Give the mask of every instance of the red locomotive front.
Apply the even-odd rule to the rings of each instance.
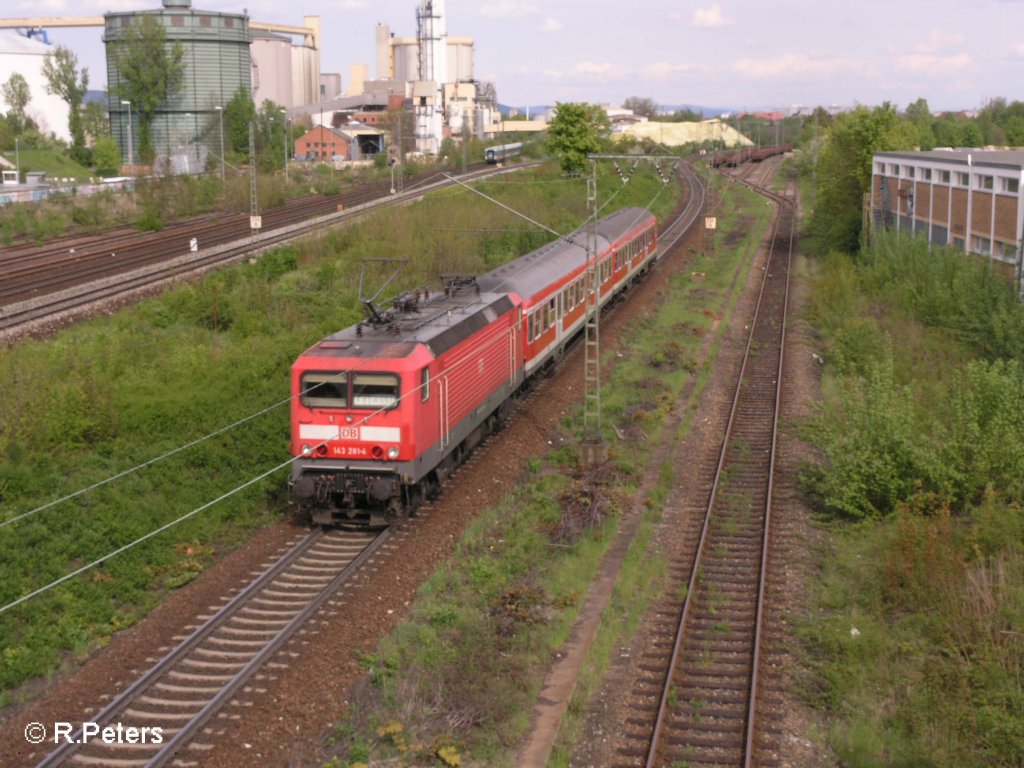
[[[522,355],[516,340],[518,306],[511,296],[467,291],[463,295],[452,289],[442,294],[404,299],[375,322],[362,323],[321,341],[302,355],[292,367],[292,499],[319,524],[347,522],[381,525],[412,509],[439,487],[468,450],[494,427],[502,406],[521,381]]]

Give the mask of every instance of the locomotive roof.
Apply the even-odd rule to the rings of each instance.
[[[306,356],[351,358],[404,357],[410,355],[419,343],[428,346],[435,356],[439,356],[513,308],[513,302],[507,294],[513,292],[524,298],[535,296],[558,278],[585,264],[587,229],[580,228],[567,237],[556,240],[503,266],[477,277],[474,283],[443,292],[407,294],[397,300],[394,307],[383,313],[382,322],[363,321],[325,338],[306,351]],[[634,207],[622,209],[599,220],[596,227],[598,252],[603,251],[650,216],[646,210]]]
[[[581,227],[569,235],[551,242],[538,249],[480,276],[477,281],[483,291],[514,291],[524,298],[533,297],[549,286],[556,279],[585,264],[586,257],[587,235],[586,227]],[[632,207],[622,209],[599,220],[596,227],[596,248],[599,253],[605,251],[617,240],[650,216],[645,209]]]
[[[419,343],[428,346],[435,356],[439,356],[513,308],[513,301],[505,294],[483,292],[472,286],[463,287],[456,291],[425,294],[408,294],[395,302],[396,306],[384,313],[380,323],[363,322],[340,331],[320,341],[304,354],[311,356],[330,357],[395,358],[409,356]]]

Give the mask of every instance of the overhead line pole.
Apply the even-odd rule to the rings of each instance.
[[[588,287],[584,333],[584,437],[581,447],[583,463],[590,466],[602,463],[607,459],[608,453],[601,430],[600,353],[600,336],[601,286],[599,266],[596,262],[597,252],[596,220],[598,211],[597,178],[597,160],[666,160],[679,161],[677,156],[618,153],[592,153],[587,155],[590,162],[590,175],[587,180],[587,200],[589,223],[587,234],[587,265],[585,283]]]

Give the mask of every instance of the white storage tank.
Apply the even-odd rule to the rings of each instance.
[[[252,75],[253,99],[258,108],[266,98],[285,107],[292,107],[300,105],[293,98],[291,38],[259,30],[251,31],[252,42],[250,49],[253,71]]]
[[[420,79],[419,70],[419,47],[415,37],[394,37],[391,42],[392,48],[394,73],[392,79],[404,82],[416,81]]]
[[[465,82],[473,79],[473,39],[469,37],[449,37],[447,50],[448,54],[448,65],[447,74],[449,82]]]

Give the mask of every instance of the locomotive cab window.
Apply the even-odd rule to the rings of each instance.
[[[389,374],[357,373],[352,376],[352,408],[369,408],[373,409],[384,408],[389,409],[397,406],[399,395],[399,381],[397,376]]]
[[[430,393],[430,373],[429,368],[425,366],[421,371],[421,401],[426,403],[429,399]]]
[[[348,404],[348,373],[315,372],[304,374],[301,379],[301,401],[303,405],[310,407],[335,408],[346,408]]]

